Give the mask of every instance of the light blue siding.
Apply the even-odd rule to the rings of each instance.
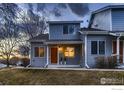
[[[36,67],[44,67],[46,64],[47,60],[46,47],[46,46],[40,43],[31,43],[31,66]],[[34,48],[37,47],[44,47],[45,51],[45,56],[43,57],[34,57],[34,52],[35,54]]]
[[[88,36],[88,42],[87,40],[88,45],[87,49],[89,50],[87,50],[88,54],[87,52],[88,56],[87,54],[88,58],[88,65],[91,67],[95,67],[96,64],[95,59],[96,57],[101,56],[97,54],[98,55],[95,55],[91,54],[91,41],[105,41],[105,55],[101,55],[102,56],[111,56],[112,52],[112,40],[113,40],[111,36]]]
[[[91,28],[92,28],[104,30],[106,30],[110,31],[111,29],[111,10],[109,10],[111,9],[100,12],[96,14],[94,14],[93,23],[92,21]]]
[[[56,39],[61,40],[61,39],[64,40],[68,40],[75,39],[79,39],[79,32],[78,32],[80,28],[80,24],[75,24],[75,29],[77,29],[75,33],[76,34],[63,34],[63,24],[53,24],[51,25],[50,23],[49,28],[50,41],[51,40],[58,40]]]
[[[112,9],[112,30],[115,31],[124,31],[124,9]]]

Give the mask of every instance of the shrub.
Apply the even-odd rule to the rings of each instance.
[[[5,64],[6,64],[6,60],[4,59],[0,59],[0,63]]]
[[[117,65],[116,57],[108,56],[109,57],[99,56],[95,58],[96,60],[96,67],[99,68],[103,68],[112,69],[116,67]]]
[[[21,57],[22,65],[23,66],[25,67],[29,65],[30,61],[30,59],[26,57],[22,58]]]
[[[116,57],[113,57],[111,56],[107,58],[108,60],[108,68],[112,69],[116,67],[117,65]]]
[[[19,57],[12,57],[9,62],[9,65],[16,65],[17,63],[20,59]],[[0,63],[5,64],[7,64],[7,61],[4,59],[0,59]]]
[[[95,58],[96,62],[96,67],[99,68],[107,68],[106,59],[107,58],[103,56],[99,56]]]
[[[12,57],[10,60],[9,64],[12,65],[16,65],[20,60],[20,58],[18,57]]]

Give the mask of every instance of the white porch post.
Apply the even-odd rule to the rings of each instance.
[[[84,47],[85,57],[85,67],[88,68],[90,67],[87,65],[87,35],[85,35],[85,47],[84,45],[85,49]]]
[[[46,65],[50,64],[49,63],[49,48],[47,44],[47,64]]]
[[[117,62],[119,65],[120,53],[120,37],[117,37],[117,49],[116,47],[117,55]]]

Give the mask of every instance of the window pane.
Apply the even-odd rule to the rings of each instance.
[[[67,25],[63,25],[63,34],[68,34],[68,26]]]
[[[99,54],[105,54],[105,41],[99,41]]]
[[[64,53],[66,57],[74,57],[75,53],[75,51],[73,47],[66,47],[65,52],[66,53]]]
[[[97,41],[91,41],[91,54],[97,54]]]
[[[40,47],[39,50],[39,57],[44,57],[44,48]]]
[[[74,34],[74,25],[70,25],[69,28],[69,34]]]
[[[39,48],[37,47],[35,47],[35,57],[39,57]]]

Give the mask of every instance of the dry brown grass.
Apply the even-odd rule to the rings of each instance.
[[[0,72],[0,84],[5,85],[99,85],[100,83],[100,79],[103,78],[111,78],[120,79],[124,77],[124,72],[123,72],[117,71],[119,72],[111,71],[88,71],[84,70],[86,71],[80,70],[81,71],[74,70],[76,71],[68,70],[51,70],[43,69],[45,70],[37,69],[20,69],[4,68],[6,69],[1,69]],[[117,83],[120,84],[124,84],[124,83]]]

